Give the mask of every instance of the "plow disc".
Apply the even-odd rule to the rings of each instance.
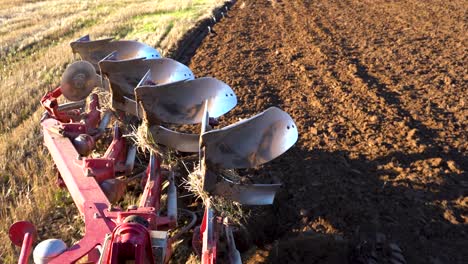
[[[62,93],[68,100],[73,101],[79,101],[85,99],[98,84],[98,79],[94,71],[93,66],[89,62],[85,61],[79,61],[73,63],[67,68],[62,77],[61,88]]]
[[[193,240],[194,250],[199,253],[202,263],[215,263],[219,246],[217,242],[220,236],[226,237],[228,254],[230,263],[241,263],[240,253],[236,248],[231,221],[213,207],[209,201],[215,197],[222,197],[228,201],[251,205],[265,205],[272,204],[280,183],[264,184],[245,184],[237,179],[224,176],[221,172],[226,169],[252,168],[272,160],[288,150],[298,138],[297,128],[289,115],[274,106],[253,117],[219,129],[214,129],[217,120],[237,105],[237,98],[233,89],[222,81],[208,77],[195,78],[192,72],[187,66],[168,58],[160,58],[159,52],[145,44],[133,41],[106,39],[91,41],[88,35],[71,43],[72,51],[80,54],[83,61],[74,62],[64,71],[61,86],[45,95],[41,102],[46,111],[41,122],[45,143],[69,192],[85,221],[85,236],[77,243],[68,247],[59,239],[41,241],[34,250],[35,263],[74,263],[87,256],[87,263],[167,263],[173,251],[172,245],[181,234],[195,228]],[[128,126],[125,116],[131,116],[149,131],[154,143],[176,151],[199,153],[199,172],[202,189],[208,198],[204,200],[204,214],[199,227],[194,228],[197,218],[195,213],[178,206],[176,174],[171,166],[163,165],[165,152],[157,152],[158,148],[151,148],[145,171],[135,169],[136,147],[124,137],[123,132]],[[15,245],[22,246],[20,262],[25,264],[31,252],[35,229],[29,222],[17,222],[10,230],[10,238]],[[113,205],[124,197],[128,183],[140,177],[143,188],[138,204],[125,209]],[[96,150],[96,142],[106,134],[111,119],[116,119],[113,128],[113,138],[103,155],[90,154]],[[112,109],[103,113],[100,108],[100,97],[92,92],[96,85],[111,91]],[[166,128],[175,125],[188,125],[201,124],[200,133],[183,133]],[[177,222],[181,216],[180,211],[191,219],[186,226],[178,227]],[[59,105],[57,100],[62,95],[73,103]],[[83,99],[89,96],[88,108]]]

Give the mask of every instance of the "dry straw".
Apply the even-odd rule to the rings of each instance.
[[[240,203],[233,201],[227,199],[221,196],[212,196],[207,192],[203,188],[203,175],[200,169],[200,166],[195,166],[193,171],[188,173],[189,174],[185,182],[185,187],[189,192],[193,193],[196,198],[202,200],[203,204],[207,204],[208,200],[210,200],[210,204],[218,214],[222,217],[228,217],[231,222],[238,224],[250,214],[244,210]],[[230,179],[238,179],[240,178],[236,171],[230,169],[228,170],[219,170],[217,175]]]

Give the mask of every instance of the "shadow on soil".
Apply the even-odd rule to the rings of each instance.
[[[264,248],[270,253],[264,263],[374,263],[364,261],[376,254],[388,258],[391,253],[385,252],[380,254],[371,252],[379,249],[378,243],[395,243],[401,248],[408,263],[419,262],[427,256],[415,256],[411,249],[425,244],[433,250],[453,251],[453,259],[427,259],[428,263],[461,263],[464,256],[455,250],[463,245],[447,245],[439,243],[449,237],[458,238],[453,241],[462,241],[467,235],[462,215],[468,213],[449,205],[440,203],[439,200],[454,200],[467,195],[467,192],[456,186],[455,177],[461,177],[455,172],[444,173],[444,184],[414,184],[406,177],[402,180],[394,182],[381,180],[381,176],[386,175],[396,177],[400,172],[384,169],[379,166],[391,160],[399,161],[404,168],[414,161],[434,156],[432,152],[414,155],[398,153],[376,160],[356,159],[349,159],[346,152],[325,152],[318,150],[309,151],[295,147],[283,156],[261,168],[261,173],[269,173],[271,177],[281,179],[283,186],[271,207],[252,208],[252,217],[245,222],[253,243],[260,248]],[[373,244],[372,249],[362,252],[363,243]],[[438,166],[447,166],[444,161]],[[378,263],[387,263],[378,259]],[[407,242],[403,244],[398,241]]]

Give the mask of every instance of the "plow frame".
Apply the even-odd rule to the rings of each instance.
[[[136,154],[136,147],[127,143],[116,122],[113,129],[113,139],[102,157],[88,157],[96,147],[96,141],[105,133],[112,111],[101,112],[98,94],[92,93],[101,72],[101,86],[111,90],[112,109],[123,120],[132,115],[147,125],[150,132],[158,135],[157,143],[181,152],[199,153],[199,165],[203,191],[208,193],[201,225],[195,229],[192,242],[203,264],[216,264],[219,237],[224,234],[226,238],[229,262],[233,264],[241,263],[240,254],[236,247],[233,235],[234,228],[227,217],[221,218],[211,203],[212,195],[224,197],[234,202],[250,205],[263,205],[272,204],[280,184],[247,184],[225,178],[218,173],[223,169],[252,168],[274,159],[292,146],[297,139],[297,129],[291,117],[280,109],[272,107],[257,115],[220,129],[212,130],[218,123],[217,118],[234,108],[237,103],[237,97],[229,85],[215,78],[205,77],[195,79],[190,69],[181,63],[168,59],[155,59],[161,57],[156,50],[143,43],[132,41],[106,39],[91,41],[88,35],[70,44],[74,53],[78,52],[86,61],[75,62],[68,66],[63,75],[61,86],[47,93],[40,101],[46,111],[41,119],[44,142],[52,157],[59,173],[59,182],[66,186],[85,223],[85,235],[81,240],[68,248],[62,240],[43,241],[37,256],[41,263],[76,263],[87,255],[89,263],[101,264],[120,263],[124,260],[132,260],[136,263],[166,263],[172,253],[172,243],[182,234],[194,226],[198,216],[193,212],[177,207],[177,190],[172,169],[162,168],[158,154],[151,150],[149,163],[145,172],[132,175]],[[10,227],[10,238],[14,244],[22,247],[19,263],[26,263],[31,252],[36,230],[29,222],[19,222]],[[132,205],[125,210],[111,205],[122,197],[129,182],[143,175],[144,189],[137,205]],[[201,123],[201,134],[180,133],[163,127],[165,123],[183,125]],[[192,214],[192,221],[169,239],[167,231],[177,226],[178,210]],[[161,215],[161,201],[165,179],[169,182],[167,190],[167,215]],[[75,102],[59,105],[58,98],[62,96]],[[121,82],[128,88],[135,86],[133,95],[128,91],[122,91]],[[151,66],[141,79],[144,68]],[[124,68],[132,68],[132,72],[125,72]],[[85,98],[89,95],[90,100],[87,105]],[[161,70],[164,62],[168,69]],[[133,58],[133,53],[142,55]],[[135,85],[136,78],[140,79],[139,83]],[[51,252],[46,251],[57,245]]]
[[[85,235],[80,241],[53,258],[49,263],[74,263],[88,255],[88,263],[118,263],[114,261],[119,254],[135,256],[135,263],[146,263],[146,261],[155,261],[151,250],[134,250],[125,243],[130,241],[139,247],[152,249],[153,234],[163,238],[166,230],[175,226],[177,220],[173,217],[159,215],[162,184],[164,179],[157,154],[151,153],[150,163],[145,173],[147,181],[138,206],[125,210],[114,208],[104,192],[100,186],[100,182],[116,177],[116,167],[120,172],[128,169],[123,165],[126,161],[127,143],[118,131],[118,127],[114,126],[114,139],[102,158],[83,158],[78,152],[71,139],[78,135],[85,134],[97,139],[103,133],[98,133],[98,127],[101,115],[97,96],[93,94],[89,112],[85,113],[78,109],[72,109],[72,113],[85,118],[79,120],[75,118],[69,119],[68,112],[61,111],[56,103],[57,97],[61,95],[60,86],[53,91],[45,95],[42,101],[49,115],[41,121],[45,145],[48,149],[56,165],[62,179],[85,222]],[[20,261],[26,261],[32,250],[32,230],[27,233],[11,229],[18,232],[10,232],[11,241],[24,241]],[[164,244],[162,261],[168,260],[171,253],[171,244],[169,238]],[[128,220],[135,217],[143,219],[140,223]],[[99,250],[102,254],[96,254],[95,250]],[[96,171],[104,172],[96,175]],[[74,130],[84,127],[84,129]]]

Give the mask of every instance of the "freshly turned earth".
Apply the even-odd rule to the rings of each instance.
[[[402,0],[398,1],[371,0],[277,1],[253,1],[237,1],[225,18],[213,27],[214,32],[203,41],[189,65],[197,76],[213,76],[229,84],[238,95],[238,106],[222,119],[222,126],[249,117],[271,106],[277,106],[291,114],[299,129],[299,139],[295,146],[279,158],[259,169],[258,177],[281,179],[283,186],[272,206],[255,208],[247,224],[255,249],[241,249],[247,263],[446,263],[466,263],[468,256],[468,229],[467,86],[467,4],[464,0],[444,1]]]

